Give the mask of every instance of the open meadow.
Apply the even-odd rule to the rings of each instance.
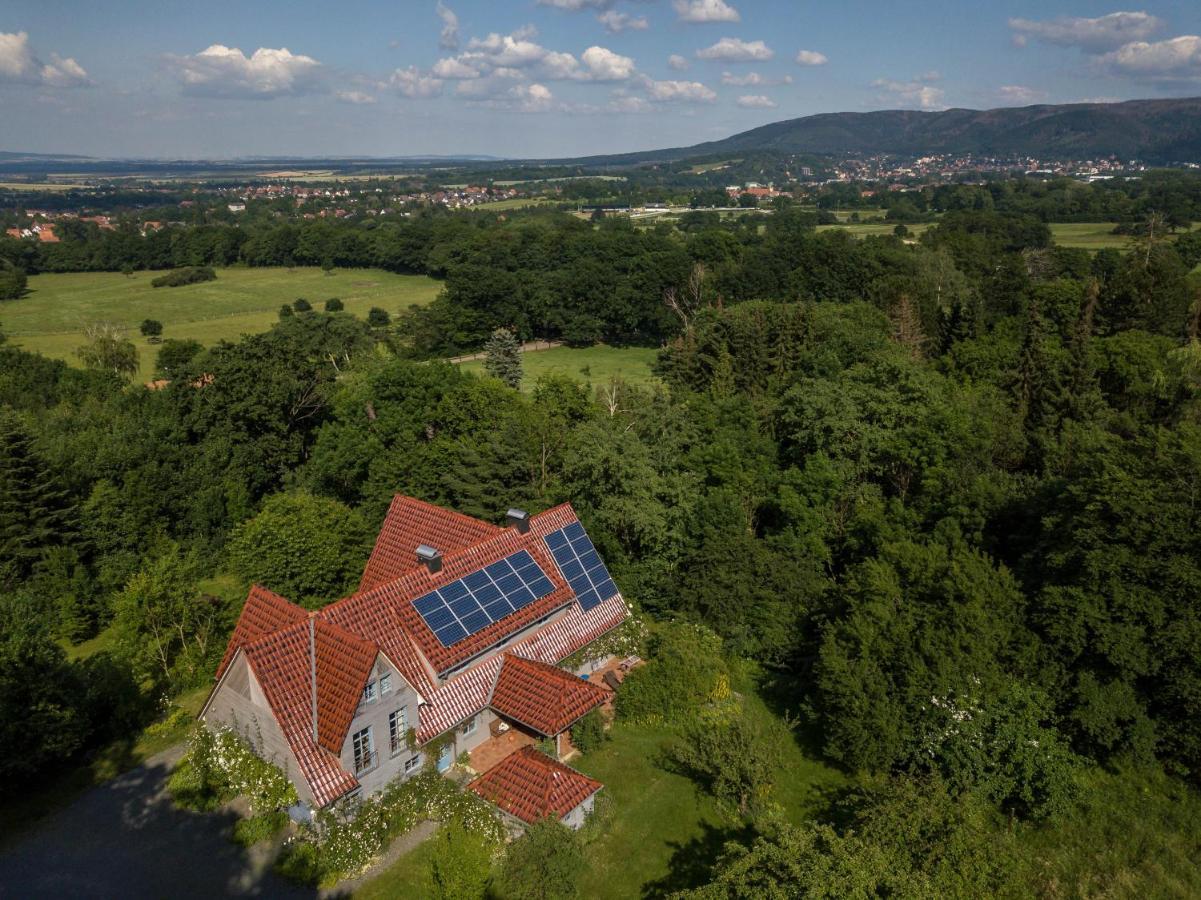
[[[614,347],[603,344],[584,348],[558,347],[554,349],[522,353],[523,378],[522,390],[530,390],[539,376],[547,374],[563,375],[596,385],[603,385],[616,376],[636,385],[645,385],[659,381],[651,369],[659,352],[657,348],[641,347]],[[483,374],[484,368],[482,359],[459,364],[464,371]]]
[[[266,330],[277,320],[279,307],[304,297],[318,310],[327,298],[338,297],[351,313],[364,318],[371,307],[381,307],[393,314],[413,304],[429,304],[441,289],[440,283],[425,276],[399,275],[380,270],[360,269],[335,270],[330,276],[316,267],[290,268],[232,268],[219,270],[215,281],[173,288],[152,288],[151,282],[160,272],[138,272],[129,277],[118,273],[41,274],[30,277],[26,297],[0,304],[0,327],[13,343],[36,352],[75,363],[74,353],[83,341],[83,332],[88,323],[103,321],[124,325],[140,351],[140,379],[150,379],[157,349],[139,335],[138,326],[145,318],[157,319],[164,324],[163,338],[192,338],[206,345]]]

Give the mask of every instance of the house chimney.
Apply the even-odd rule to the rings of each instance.
[[[530,525],[529,520],[529,515],[526,511],[515,508],[509,508],[506,518],[508,526],[516,528],[518,532],[524,534],[529,532]]]
[[[442,555],[440,551],[428,545],[423,544],[417,547],[416,553],[419,563],[425,566],[431,575],[436,574],[441,571],[442,565]]]

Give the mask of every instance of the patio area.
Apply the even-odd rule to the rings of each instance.
[[[469,752],[471,768],[480,774],[490,770],[510,754],[526,746],[538,745],[540,738],[512,723],[505,723],[510,726],[506,731],[498,732],[495,727],[501,723],[498,719],[493,725],[493,736]]]

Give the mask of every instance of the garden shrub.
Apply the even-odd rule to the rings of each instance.
[[[229,728],[220,728],[214,731],[199,725],[189,738],[189,749],[168,780],[168,789],[179,807],[207,812],[240,795],[247,799],[252,815],[283,810],[299,803],[295,788],[280,768],[261,759]]]
[[[151,282],[152,287],[156,288],[163,287],[178,287],[215,280],[217,276],[213,268],[206,266],[177,269],[155,278]]]
[[[271,838],[286,828],[289,820],[287,813],[279,811],[256,815],[249,818],[241,819],[234,825],[232,837],[234,842],[245,847],[249,847]]]
[[[605,718],[599,709],[593,709],[573,725],[570,732],[572,744],[583,753],[588,754],[598,749],[609,737],[605,727]]]
[[[651,637],[647,664],[631,671],[618,691],[615,702],[619,718],[633,722],[648,723],[663,721],[674,722],[686,719],[703,704],[725,698],[729,693],[729,671],[723,658],[721,638],[705,626],[687,623],[673,623],[662,627]]]

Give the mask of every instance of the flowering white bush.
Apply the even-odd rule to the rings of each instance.
[[[383,851],[392,839],[426,820],[433,820],[446,824],[455,820],[496,847],[504,840],[504,828],[492,807],[476,795],[461,790],[451,781],[433,772],[425,772],[407,781],[392,784],[380,795],[364,800],[344,801],[318,814],[316,827],[305,829],[287,845],[279,869],[295,878],[298,869],[303,877],[328,885],[361,872]],[[291,857],[314,861],[314,868],[289,865]]]
[[[247,798],[252,816],[284,809],[297,804],[298,798],[295,789],[282,770],[257,756],[231,728],[223,727],[213,730],[200,726],[189,736],[189,748],[172,775],[168,786],[178,804],[192,808],[208,809],[241,795]]]

